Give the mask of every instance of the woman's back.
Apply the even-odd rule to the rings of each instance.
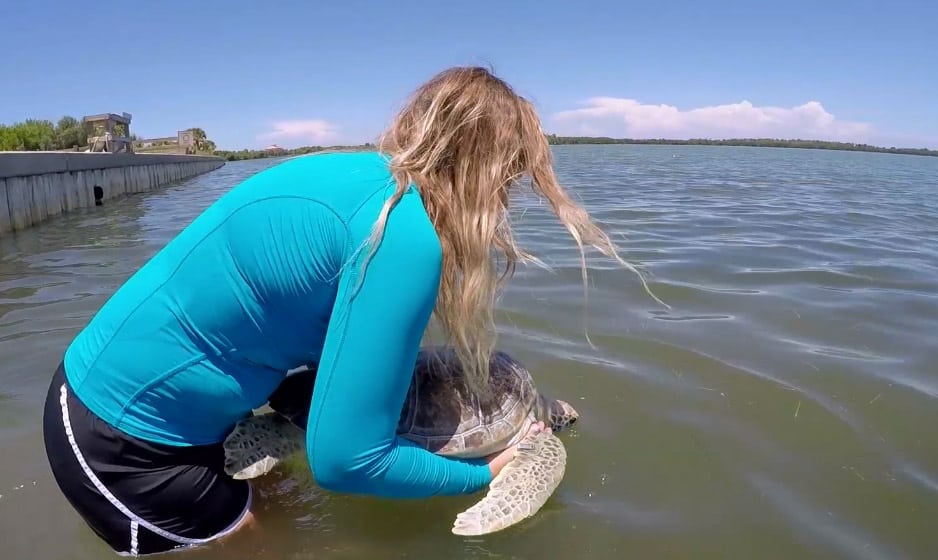
[[[340,283],[345,274],[358,275],[357,249],[366,240],[385,200],[395,191],[383,157],[373,152],[314,155],[289,160],[255,175],[219,199],[121,287],[67,349],[64,367],[76,393],[93,411],[114,426],[144,439],[174,444],[202,444],[220,441],[231,424],[252,408],[262,405],[290,368],[318,361],[339,289],[352,288],[352,282]],[[407,237],[417,251],[423,245],[430,255],[439,250],[438,239],[414,189],[395,208],[394,235]],[[425,267],[400,271],[410,277],[437,278],[440,262],[430,257]]]

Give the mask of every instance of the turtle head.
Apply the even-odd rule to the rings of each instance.
[[[559,400],[554,400],[550,403],[549,420],[552,431],[561,431],[573,425],[578,420],[579,416],[578,412],[567,402]]]

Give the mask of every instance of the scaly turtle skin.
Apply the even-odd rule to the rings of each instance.
[[[460,362],[451,348],[421,349],[418,355],[413,377],[398,423],[397,434],[439,455],[466,458],[483,457],[517,444],[517,454],[491,482],[484,498],[457,516],[452,532],[461,535],[479,535],[501,530],[535,514],[551,495],[564,476],[566,453],[563,443],[554,434],[540,433],[524,438],[531,423],[541,421],[558,433],[578,420],[578,413],[565,401],[548,399],[539,394],[529,371],[503,351],[495,351],[490,362],[490,383],[492,398],[486,403],[462,390]],[[255,415],[240,421],[225,441],[226,471],[236,479],[248,479],[266,474],[281,460],[305,448],[305,432],[277,413]]]

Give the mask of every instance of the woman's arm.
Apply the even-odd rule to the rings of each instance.
[[[404,196],[390,216],[383,240],[368,265],[358,291],[353,294],[361,272],[361,257],[350,263],[343,272],[318,371],[307,430],[307,446],[310,464],[319,486],[337,491],[393,497],[424,497],[433,495],[472,493],[489,484],[492,474],[485,460],[468,461],[438,456],[396,436],[396,427],[413,372],[420,341],[436,301],[441,262],[439,243],[415,193]]]

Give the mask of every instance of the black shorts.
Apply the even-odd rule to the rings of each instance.
[[[70,390],[61,364],[53,376],[45,404],[43,428],[46,451],[55,480],[67,499],[94,532],[119,554],[134,556],[156,553],[208,543],[234,530],[249,513],[252,501],[251,485],[246,481],[233,479],[224,472],[224,452],[221,443],[207,446],[179,447],[144,441],[116,430],[85,407]]]

